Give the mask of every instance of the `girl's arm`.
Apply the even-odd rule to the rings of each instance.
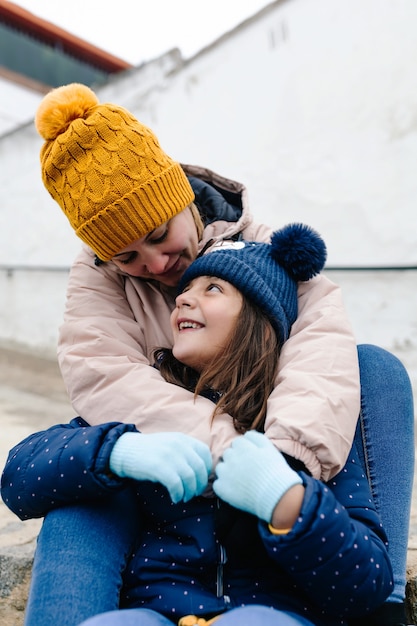
[[[2,479],[2,495],[5,502],[21,519],[43,516],[49,510],[68,503],[97,500],[126,484],[122,479],[160,483],[167,489],[173,502],[187,501],[202,493],[207,487],[212,464],[209,447],[197,439],[178,432],[147,434],[137,432],[134,426],[116,423],[90,427],[81,418],[77,418],[68,425],[59,425],[28,437],[11,451]]]
[[[259,520],[259,532],[269,555],[317,608],[339,619],[364,615],[380,606],[391,592],[393,584],[391,565],[387,554],[386,537],[372,501],[369,485],[359,462],[355,448],[351,452],[347,463],[339,474],[327,484],[290,468],[283,456],[263,434],[249,430],[228,449],[216,469],[217,477],[213,484],[214,492],[230,505],[256,516]],[[276,515],[284,499],[296,492],[301,497],[294,510],[297,516],[293,525],[290,518],[277,520]],[[291,525],[283,529],[283,520]]]
[[[387,551],[387,540],[372,501],[367,480],[364,475],[357,457],[353,451],[343,471],[327,484],[303,475],[305,493],[300,515],[290,531],[282,535],[276,534],[264,524],[260,524],[260,532],[271,559],[277,561],[317,607],[325,610],[327,614],[346,619],[365,615],[374,611],[386,600],[393,588],[392,571]]]
[[[67,424],[57,425],[29,436],[10,451],[1,479],[1,495],[6,505],[22,520],[43,517],[48,511],[66,504],[103,498],[109,494],[126,486],[126,481],[111,474],[109,470],[109,457],[115,443],[123,433],[136,430],[133,425],[110,423],[95,427],[90,427],[79,417]]]

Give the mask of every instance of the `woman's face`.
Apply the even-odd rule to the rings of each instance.
[[[155,280],[167,286],[173,287],[177,285],[181,277],[190,264],[195,260],[198,252],[198,237],[196,225],[189,206],[183,211],[167,222],[131,244],[116,254],[112,260],[118,267],[130,275],[150,280]]]
[[[176,299],[176,306],[171,315],[171,325],[174,339],[173,348],[173,354],[181,362],[200,371],[218,355],[225,347],[241,310],[242,306],[242,295],[233,285],[221,279],[207,276],[202,276],[194,279]]]

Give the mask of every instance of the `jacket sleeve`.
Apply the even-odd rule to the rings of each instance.
[[[392,569],[387,550],[387,539],[373,504],[368,482],[353,450],[347,463],[340,474],[326,484],[303,474],[306,491],[300,516],[289,535],[272,535],[263,523],[259,525],[261,535],[272,559],[278,562],[299,587],[304,590],[311,602],[325,611],[327,615],[347,619],[368,614],[381,605],[391,592],[393,587]]]
[[[353,440],[360,409],[360,392],[359,367],[356,341],[344,307],[340,288],[321,274],[299,287],[299,315],[293,326],[290,337],[284,345],[280,356],[279,369],[276,385],[269,399],[265,432],[280,450],[302,461],[314,477],[326,481],[339,472],[346,462]]]
[[[10,451],[1,479],[1,495],[6,505],[22,520],[43,517],[48,511],[66,504],[103,498],[107,495],[126,486],[127,481],[112,475],[109,471],[109,457],[115,442],[125,432],[135,430],[133,425],[110,423],[90,428],[81,418],[76,418],[68,424],[54,426],[46,430],[30,435]]]

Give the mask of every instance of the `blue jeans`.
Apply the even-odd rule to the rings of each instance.
[[[414,417],[413,396],[409,377],[400,361],[393,355],[375,346],[365,344],[358,346],[361,386],[361,411],[355,437],[355,443],[369,480],[374,501],[389,540],[389,552],[394,574],[394,588],[388,602],[403,602],[405,597],[407,549],[409,534],[409,524],[414,474]]]
[[[24,624],[28,626],[76,626],[86,618],[118,607],[122,577],[139,524],[138,515],[131,503],[135,501],[129,488],[116,494],[103,502],[96,502],[90,505],[77,505],[65,507],[50,512],[45,518],[38,540],[32,572],[31,585]]]
[[[215,622],[215,626],[232,626],[238,624],[241,626],[314,626],[313,623],[300,616],[257,605],[242,607],[231,610],[224,614]],[[174,624],[170,620],[153,611],[145,609],[132,609],[109,612],[89,619],[79,626],[171,626]]]
[[[39,536],[32,573],[31,587],[25,617],[25,626],[77,626],[92,616],[118,609],[122,577],[139,523],[129,491],[125,490],[102,503],[66,507],[53,511],[46,516]],[[405,595],[406,563],[414,464],[414,420],[412,392],[409,378],[400,361],[390,353],[376,346],[362,345],[358,348],[361,375],[362,405],[355,441],[370,482],[377,507],[390,542],[389,550],[394,572],[395,587],[389,601],[402,602]],[[172,624],[160,616],[142,610],[139,626],[152,626]],[[241,622],[238,610],[226,614],[215,625],[224,626]],[[292,622],[281,613],[276,625],[289,626]],[[122,617],[138,616],[138,610],[118,611]],[[122,623],[118,621],[90,622],[91,626]],[[270,626],[262,615],[263,625]],[[296,624],[310,624],[299,620]],[[259,621],[249,621],[255,626]],[[124,621],[126,626],[132,622]]]

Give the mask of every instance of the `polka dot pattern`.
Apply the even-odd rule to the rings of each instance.
[[[217,613],[230,606],[243,606],[254,603],[293,611],[306,616],[319,626],[343,626],[352,617],[372,612],[389,594],[392,588],[392,574],[386,551],[386,538],[373,504],[366,478],[353,451],[346,465],[327,485],[302,474],[306,490],[303,507],[292,531],[286,535],[272,535],[265,524],[213,498],[198,497],[187,503],[173,504],[164,488],[151,482],[135,483],[143,526],[126,570],[122,606],[145,606],[175,618],[185,614],[207,615]],[[11,451],[2,479],[2,496],[7,505],[22,519],[40,517],[53,508],[69,502],[91,501],[121,488],[127,482],[110,475],[108,461],[115,440],[132,427],[121,423],[89,427],[80,417],[68,424],[29,437]]]

